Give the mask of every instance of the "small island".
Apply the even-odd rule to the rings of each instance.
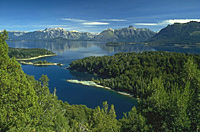
[[[56,54],[51,51],[45,49],[33,48],[28,49],[24,48],[13,48],[9,47],[9,52],[8,54],[10,58],[15,57],[17,61],[18,60],[32,60],[40,58],[52,56],[56,56]]]
[[[29,62],[24,61],[20,61],[21,64],[29,65],[42,66],[55,65],[61,66],[64,64],[59,63],[55,63],[49,62],[45,60],[41,61]]]

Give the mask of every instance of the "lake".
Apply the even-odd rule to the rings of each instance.
[[[69,79],[86,80],[91,80],[92,77],[99,78],[96,76],[84,73],[80,73],[72,71],[67,70],[66,68],[72,61],[86,57],[93,56],[97,56],[112,55],[119,52],[137,52],[162,50],[167,51],[177,51],[193,53],[199,53],[200,51],[197,49],[184,49],[180,48],[158,47],[153,47],[141,45],[133,45],[125,44],[118,46],[106,46],[104,42],[82,41],[69,41],[67,42],[61,42],[57,43],[49,42],[8,42],[8,46],[16,48],[42,48],[50,50],[57,54],[57,56],[48,57],[44,58],[36,59],[39,60],[46,60],[50,62],[61,63],[65,65],[61,66],[49,66],[45,67],[28,65],[22,65],[22,68],[25,73],[29,75],[34,75],[37,80],[41,77],[42,73],[43,74],[47,75],[50,80],[49,82],[49,86],[51,94],[56,86],[58,99],[63,100],[61,101],[66,101],[70,104],[81,104],[85,105],[90,108],[94,108],[98,106],[102,106],[102,102],[106,101],[110,104],[114,104],[117,116],[117,118],[121,118],[123,116],[123,112],[127,112],[131,110],[132,107],[137,106],[137,101],[133,98],[125,96],[109,90],[95,87],[78,84],[75,84],[65,81]]]

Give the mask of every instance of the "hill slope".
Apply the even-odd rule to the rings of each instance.
[[[187,43],[191,44],[200,43],[200,22],[191,21],[191,22],[180,24],[182,23],[176,23],[172,25],[169,25],[165,28],[164,28],[157,34],[147,41],[147,42],[154,43],[158,43],[163,44],[170,43],[174,44],[177,43],[182,44]]]

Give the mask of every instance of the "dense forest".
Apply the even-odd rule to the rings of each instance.
[[[199,131],[200,128],[199,123],[200,115],[199,96],[200,74],[198,63],[198,56],[185,55],[185,60],[181,63],[177,62],[182,66],[173,68],[173,64],[171,67],[165,69],[160,73],[152,74],[149,79],[145,78],[145,75],[150,74],[153,69],[154,68],[149,65],[162,65],[162,59],[156,61],[161,62],[154,64],[153,62],[145,63],[146,67],[144,70],[150,66],[152,69],[147,70],[148,72],[142,72],[140,79],[142,84],[138,84],[138,87],[142,86],[139,96],[141,100],[137,109],[134,107],[130,112],[126,113],[122,119],[117,120],[113,104],[109,105],[105,101],[102,108],[98,106],[94,109],[90,109],[83,105],[70,105],[66,102],[63,102],[58,99],[56,95],[56,87],[53,93],[49,92],[48,84],[49,78],[44,74],[39,80],[35,80],[33,76],[26,75],[22,70],[21,66],[14,57],[9,58],[8,53],[8,45],[6,44],[7,32],[3,31],[0,35],[0,115],[0,132],[11,131],[56,131],[61,132],[66,131],[81,132],[85,131],[96,132],[103,131],[101,132],[121,131],[125,132],[132,131]],[[121,53],[117,56],[126,55],[126,57],[119,59],[123,62],[124,70],[130,65],[134,66],[128,58],[132,53]],[[106,83],[103,85],[110,85],[108,82],[120,76],[118,72],[108,72],[109,74],[104,74],[111,79],[101,80],[101,83]],[[160,56],[156,56],[158,60],[161,56],[169,56],[169,54],[164,52],[160,52]],[[133,53],[137,62],[140,63],[139,58],[136,53]],[[106,63],[103,59],[102,65],[110,66],[110,63]],[[179,72],[172,74],[172,68]],[[154,52],[150,53],[145,52],[139,54],[154,54]],[[115,56],[109,57],[117,62]],[[83,63],[83,59],[74,63]],[[159,71],[160,66],[156,66],[157,71]],[[182,54],[178,54],[174,57],[182,56]],[[167,68],[169,62],[165,62]],[[137,71],[142,67],[136,67]],[[122,78],[120,79],[124,81],[126,79]],[[175,58],[175,60],[179,60],[179,58]],[[159,55],[156,51],[155,54]],[[91,62],[90,65],[94,65]],[[167,77],[164,75],[170,75]]]
[[[200,107],[199,103],[200,99],[200,55],[196,54],[178,53],[174,52],[152,51],[146,51],[148,52],[136,53],[118,53],[113,56],[93,57],[88,57],[81,60],[77,60],[71,63],[69,67],[70,70],[75,70],[81,72],[86,72],[99,75],[106,77],[106,79],[92,80],[100,84],[111,88],[117,91],[121,91],[133,94],[134,97],[138,97],[141,101],[139,105],[138,112],[143,115],[147,122],[148,126],[151,130],[160,131],[165,131],[172,130],[179,131],[187,130],[187,131],[192,129],[195,130],[199,129],[199,123],[200,119],[199,115]]]
[[[99,75],[106,77],[106,79],[96,80],[98,82],[103,85],[110,87],[117,90],[130,93],[138,97],[143,97],[146,92],[145,90],[150,82],[155,78],[161,77],[165,82],[165,86],[169,89],[176,83],[183,84],[182,79],[183,70],[186,63],[190,58],[197,64],[197,68],[200,69],[200,54],[189,54],[172,52],[156,51],[145,51],[141,53],[129,52],[131,53],[118,53],[113,56],[95,57],[87,57],[81,60],[77,60],[72,62],[69,67],[70,70],[75,70],[81,72],[86,72]]]
[[[18,59],[23,59],[27,58],[36,57],[44,55],[54,55],[56,54],[51,51],[45,49],[33,48],[29,49],[21,48],[12,48],[10,47],[8,48],[9,50],[8,54],[10,58],[14,57]]]

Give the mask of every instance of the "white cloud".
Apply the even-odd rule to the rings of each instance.
[[[171,20],[166,20],[161,23],[166,24],[164,23],[168,24],[181,23],[186,23],[192,21],[196,21],[200,22],[200,19],[169,19]]]
[[[112,21],[119,22],[126,21],[128,20],[122,19],[101,19],[101,21]]]
[[[94,25],[86,25],[83,27],[87,27],[92,28],[97,26]]]
[[[109,25],[109,23],[101,22],[86,22],[81,24],[85,25]]]
[[[76,22],[86,22],[86,20],[77,19],[69,18],[62,18],[61,20],[69,21]]]
[[[157,23],[136,23],[133,25],[147,26],[164,26],[169,24],[180,23],[186,23],[191,21],[195,21],[200,22],[200,19],[168,19],[170,20],[165,20],[161,22]]]

